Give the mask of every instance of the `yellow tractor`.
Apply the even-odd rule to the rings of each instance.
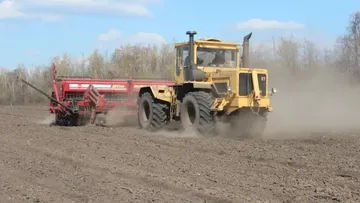
[[[175,81],[174,85],[160,86],[149,86],[141,88],[138,95],[138,121],[141,128],[151,131],[156,131],[161,129],[171,121],[180,121],[183,130],[189,130],[194,129],[203,134],[212,134],[215,130],[216,122],[222,122],[229,123],[234,132],[242,136],[261,136],[266,126],[267,113],[273,111],[270,102],[270,96],[276,92],[276,89],[268,90],[268,71],[265,69],[249,68],[249,40],[252,34],[245,35],[243,45],[243,53],[240,57],[240,45],[237,43],[224,42],[216,38],[207,38],[194,40],[195,31],[188,31],[189,41],[176,44]]]

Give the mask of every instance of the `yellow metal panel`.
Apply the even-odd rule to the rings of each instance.
[[[229,47],[234,48],[239,47],[239,43],[227,42],[221,42],[211,41],[195,40],[195,44],[201,44],[201,46],[205,46],[222,47]]]
[[[253,83],[254,93],[254,98],[255,100],[259,100],[260,98],[260,93],[259,86],[258,75],[256,71],[257,70],[253,70],[251,73]]]
[[[155,98],[157,99],[171,103],[173,102],[174,90],[173,88],[168,86],[162,85],[153,85],[155,86],[150,86],[150,88]]]
[[[188,83],[192,83],[194,88],[205,88],[203,89],[207,88],[211,88],[212,83],[210,82],[197,82],[193,81],[195,82],[185,82]]]
[[[182,65],[180,68],[180,73],[178,76],[176,73],[176,69],[174,72],[174,77],[175,83],[180,84],[182,84],[184,81],[184,68]]]
[[[233,50],[238,49],[236,45],[222,45],[216,44],[206,43],[202,43],[200,44],[196,44],[197,47],[206,48],[221,49],[228,49]]]

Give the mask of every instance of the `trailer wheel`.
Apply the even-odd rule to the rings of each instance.
[[[167,105],[162,103],[154,98],[152,96],[150,93],[144,93],[140,98],[138,105],[138,121],[141,128],[151,131],[156,131],[164,127],[167,121],[168,116],[167,115],[166,108],[167,110]]]
[[[184,130],[196,130],[203,134],[207,134],[207,135],[211,134],[215,132],[215,120],[211,108],[212,102],[213,104],[214,98],[210,94],[202,91],[197,92],[190,92],[183,98],[181,106],[180,118],[182,126]]]
[[[61,119],[60,118],[59,113],[55,113],[55,125],[59,126],[62,125]]]

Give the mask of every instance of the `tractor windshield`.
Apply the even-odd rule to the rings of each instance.
[[[236,50],[231,49],[227,49],[209,48],[198,47],[197,50],[197,65],[201,66],[220,67],[235,68],[236,66]]]

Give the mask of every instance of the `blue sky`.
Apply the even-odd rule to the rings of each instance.
[[[53,56],[60,56],[65,52],[74,57],[88,55],[96,48],[110,53],[117,47],[127,43],[158,43],[175,40],[182,41],[187,39],[185,32],[189,30],[195,30],[199,33],[197,37],[214,36],[227,40],[241,42],[244,35],[251,31],[253,32],[252,43],[270,43],[273,37],[292,34],[298,38],[307,38],[325,46],[329,46],[340,35],[344,33],[351,13],[360,10],[360,5],[357,0],[327,1],[319,0],[315,1],[305,0],[294,2],[280,0],[264,1],[266,0],[248,1],[224,0],[220,1],[200,0],[90,0],[0,0],[0,67],[14,69],[19,62],[29,66],[36,64],[48,64]]]

